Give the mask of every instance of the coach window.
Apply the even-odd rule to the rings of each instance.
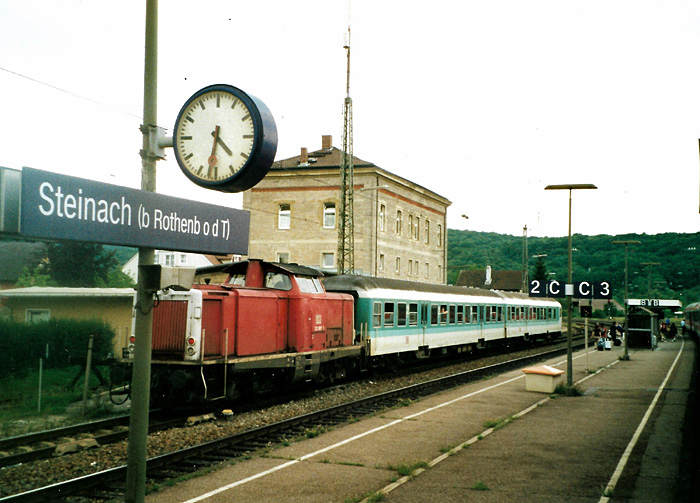
[[[438,312],[439,306],[435,304],[431,304],[431,325],[437,325],[438,323]]]
[[[492,321],[491,318],[491,306],[485,306],[485,313],[484,320],[485,322],[489,322]]]
[[[378,328],[376,327],[381,327],[382,316],[382,312],[381,303],[379,302],[374,302],[373,305],[373,327]]]
[[[464,307],[463,305],[459,305],[458,307],[457,305],[457,323],[459,324],[463,324],[464,322]]]
[[[279,204],[278,223],[278,229],[282,230],[286,230],[290,229],[291,219],[291,208],[289,204]]]
[[[503,320],[503,306],[497,306],[497,320],[498,322],[502,322]]]
[[[394,326],[395,305],[391,302],[384,302],[384,326],[387,327]]]
[[[479,321],[479,316],[478,314],[479,310],[478,306],[472,306],[471,309],[471,323],[478,323]]]
[[[406,303],[398,303],[397,324],[397,326],[406,326],[407,318],[407,307]]]
[[[445,304],[441,304],[440,307],[440,324],[446,324],[447,322],[447,318],[448,314],[447,305]]]
[[[417,325],[418,313],[418,304],[416,303],[409,303],[408,310],[408,322],[410,326],[415,326]]]
[[[449,323],[451,324],[455,324],[456,320],[456,306],[454,305],[450,305],[449,308]]]

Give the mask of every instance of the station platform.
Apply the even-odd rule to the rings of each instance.
[[[328,431],[317,437],[273,450],[266,455],[226,467],[147,496],[148,503],[197,502],[358,502],[362,501],[413,502],[678,502],[695,501],[692,454],[687,436],[694,431],[690,397],[694,397],[696,342],[678,337],[677,341],[661,343],[657,350],[630,350],[628,361],[622,361],[623,347],[605,351],[574,352],[573,378],[581,396],[564,396],[527,390],[522,368],[486,379]],[[565,371],[566,356],[542,363]]]

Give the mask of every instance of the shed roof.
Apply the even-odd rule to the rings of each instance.
[[[10,298],[49,297],[59,298],[74,297],[133,297],[136,291],[132,288],[81,288],[59,287],[27,287],[0,291],[0,297]]]

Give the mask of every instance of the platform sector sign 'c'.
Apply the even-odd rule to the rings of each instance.
[[[607,281],[595,282],[582,281],[573,283],[573,298],[582,299],[612,299],[611,283]],[[531,280],[529,286],[529,297],[565,298],[567,295],[565,283],[557,280],[544,281],[538,280]]]
[[[20,235],[39,238],[69,240],[203,253],[247,255],[250,214],[246,211],[172,197],[146,191],[92,181],[29,168],[22,168],[21,180]]]

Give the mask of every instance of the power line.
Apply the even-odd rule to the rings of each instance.
[[[85,101],[107,108],[122,114],[136,118],[142,121],[142,117],[107,104],[75,93],[48,83],[23,74],[14,71],[6,68],[0,67],[0,70],[5,72],[30,81],[66,94]]]

